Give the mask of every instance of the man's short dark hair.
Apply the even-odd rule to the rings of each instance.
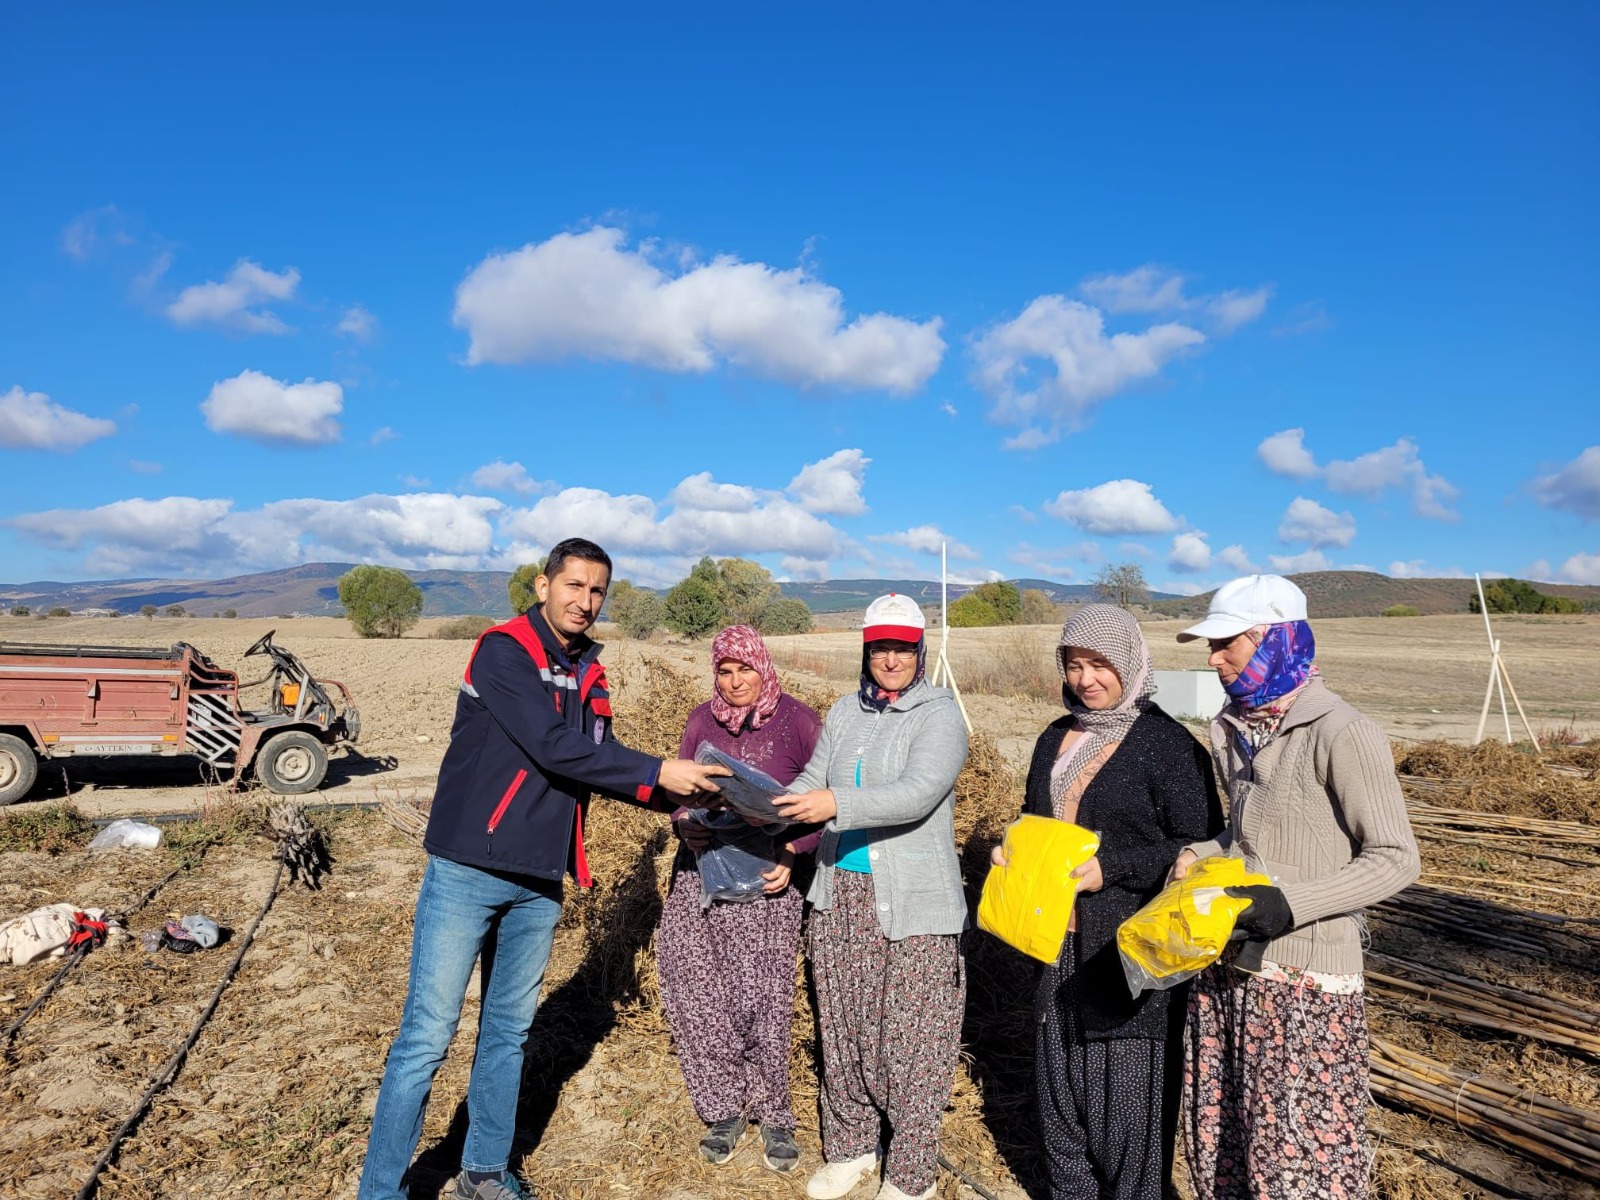
[[[612,559],[598,544],[583,538],[570,538],[557,543],[550,551],[542,573],[549,579],[555,578],[567,562],[573,559],[595,563],[605,567],[609,576],[613,571]]]

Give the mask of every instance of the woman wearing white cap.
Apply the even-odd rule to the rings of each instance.
[[[1179,641],[1205,639],[1229,701],[1210,727],[1211,750],[1228,798],[1228,825],[1219,839],[1185,848],[1172,870],[1180,878],[1200,856],[1238,851],[1274,884],[1229,890],[1252,901],[1236,927],[1246,940],[1196,979],[1191,992],[1185,1078],[1189,1119],[1185,1136],[1191,1179],[1200,1200],[1271,1196],[1365,1197],[1371,1166],[1365,1135],[1368,1037],[1363,998],[1363,909],[1399,892],[1419,875],[1420,861],[1383,730],[1325,687],[1313,662],[1315,648],[1302,591],[1280,575],[1255,575],[1233,581],[1216,592],[1205,620],[1179,634]]]
[[[925,682],[925,619],[915,602],[892,593],[874,601],[867,610],[859,692],[840,699],[828,712],[816,750],[780,808],[795,823],[826,821],[808,899],[813,903],[809,948],[817,994],[823,1067],[820,1110],[825,1165],[808,1180],[807,1195],[817,1200],[843,1197],[879,1165],[885,1122],[893,1130],[884,1158],[879,1200],[929,1200],[935,1193],[940,1118],[953,1086],[966,983],[960,941],[967,915],[953,830],[954,784],[967,756],[967,730],[951,692]]]

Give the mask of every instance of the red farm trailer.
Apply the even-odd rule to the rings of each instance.
[[[20,800],[34,785],[40,761],[92,756],[195,756],[218,768],[231,768],[235,781],[251,770],[270,791],[296,795],[317,789],[326,775],[329,749],[357,742],[360,716],[348,689],[341,682],[315,679],[296,655],[274,644],[271,631],[246,651],[246,657],[265,656],[271,661],[267,676],[243,687],[271,686],[268,707],[256,711],[241,706],[239,675],[216,666],[204,653],[185,643],[159,648],[0,643],[0,806]]]

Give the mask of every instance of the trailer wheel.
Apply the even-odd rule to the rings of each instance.
[[[328,765],[327,751],[318,739],[305,731],[291,730],[272,736],[258,752],[255,765],[256,775],[268,789],[279,794],[302,794],[316,790],[324,780]]]
[[[23,798],[32,788],[37,778],[38,760],[32,747],[21,739],[9,734],[0,734],[0,806],[11,804]]]

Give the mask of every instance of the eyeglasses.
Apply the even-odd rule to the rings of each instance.
[[[918,647],[914,646],[873,646],[868,649],[869,660],[876,662],[882,662],[888,660],[891,656],[900,658],[915,657],[917,653]]]
[[[1226,650],[1236,643],[1241,637],[1247,637],[1253,645],[1259,645],[1260,639],[1250,629],[1241,633],[1225,638],[1214,638],[1206,639],[1210,653],[1218,653]]]

